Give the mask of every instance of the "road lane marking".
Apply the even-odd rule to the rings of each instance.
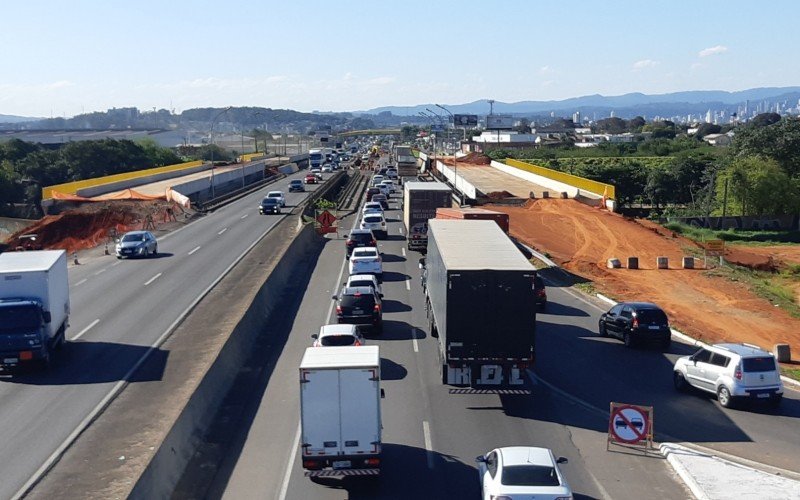
[[[85,278],[75,283],[74,287],[75,286],[78,286],[88,281],[89,280]]]
[[[149,280],[143,284],[146,286],[150,284],[157,279],[162,275],[162,273],[158,273]]]
[[[94,273],[92,273],[96,276],[101,274],[107,270],[107,268],[104,268]]]
[[[409,292],[411,288],[410,287],[410,279],[409,279],[405,281],[405,285],[408,291],[409,289]]]
[[[403,228],[401,227],[399,227],[398,230],[401,235],[405,233],[403,233]]]
[[[188,252],[188,255],[192,255],[193,254],[201,248],[201,246],[200,246],[195,247],[195,248]]]
[[[294,462],[296,457],[296,453],[298,448],[301,435],[301,427],[299,423],[298,425],[289,460],[284,476],[280,492],[278,498],[280,500],[285,500],[290,480]]]
[[[111,267],[114,267],[119,265],[120,264],[122,263],[118,260],[118,261],[112,264]]]
[[[218,232],[218,235],[222,235],[225,231],[226,232],[228,228],[227,227]]]
[[[429,425],[427,421],[423,421],[423,431],[424,437],[425,447],[427,451],[427,464],[429,469],[434,469],[433,453],[433,449],[432,445],[430,432]]]
[[[401,247],[401,252],[404,257],[406,256],[406,251],[405,247]]]
[[[82,336],[92,328],[98,324],[100,320],[99,319],[95,319],[95,320],[73,337],[69,340],[74,341],[78,339]]]
[[[249,215],[250,214],[245,214],[241,216],[240,219],[244,219],[248,217]]]
[[[418,344],[417,339],[417,329],[412,327],[411,329],[412,339],[413,346],[414,352],[419,352]]]

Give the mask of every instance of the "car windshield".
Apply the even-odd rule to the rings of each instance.
[[[321,346],[344,346],[353,345],[355,342],[355,337],[351,335],[330,335],[322,337],[321,342]]]
[[[141,242],[146,240],[144,239],[146,239],[144,234],[127,234],[122,237],[122,241],[125,242]]]
[[[11,306],[0,308],[0,331],[4,332],[17,331],[20,333],[31,333],[30,330],[38,328],[42,322],[42,318],[37,308],[33,306]]]
[[[278,200],[273,198],[264,198],[266,199],[262,200],[262,204],[267,205],[277,204]]]
[[[377,251],[373,249],[358,249],[353,251],[353,257],[376,257],[377,255]]]
[[[289,183],[292,185],[298,185],[302,183],[298,180],[293,180]]]
[[[282,197],[282,194],[277,192],[271,192],[273,193],[269,193],[268,196],[270,198],[278,198]]]
[[[744,372],[762,372],[775,371],[775,365],[774,358],[770,357],[755,357],[751,358],[742,358],[742,367]]]
[[[638,320],[642,323],[651,324],[664,324],[668,323],[667,317],[663,311],[656,309],[644,309],[636,311],[636,316]]]
[[[550,466],[528,465],[517,465],[513,466],[507,466],[502,469],[501,484],[511,486],[559,486],[560,484],[555,468]]]

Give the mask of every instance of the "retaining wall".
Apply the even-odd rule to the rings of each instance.
[[[437,160],[437,168],[446,179],[459,191],[471,199],[477,199],[477,194],[479,190],[462,176],[456,176],[457,166],[454,168]]]

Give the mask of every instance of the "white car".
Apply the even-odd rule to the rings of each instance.
[[[323,179],[322,172],[319,168],[312,168],[311,170],[310,168],[310,173],[314,175],[317,179],[321,180]]]
[[[375,212],[383,214],[383,207],[381,203],[376,201],[372,201],[365,203],[361,213],[365,214]]]
[[[333,165],[329,163],[327,163],[322,166],[321,171],[323,173],[332,173],[333,171]]]
[[[349,260],[349,275],[368,274],[375,275],[380,283],[383,275],[382,264],[382,258],[380,253],[376,247],[362,247],[354,249]]]
[[[362,162],[365,161],[369,161],[370,157],[368,154],[363,154],[361,157]]]
[[[481,488],[481,498],[485,500],[496,499],[534,498],[538,500],[572,500],[573,495],[557,464],[568,463],[565,457],[555,458],[550,449],[537,447],[516,446],[499,448],[476,458]]]
[[[384,179],[385,178],[381,175],[379,174],[374,176],[371,180],[371,186],[378,187]]]
[[[312,335],[313,342],[312,347],[340,346],[358,346],[365,345],[365,340],[359,331],[357,325],[353,324],[332,324],[322,326],[318,334]]]
[[[368,229],[372,231],[376,238],[386,238],[388,231],[386,222],[383,213],[368,212],[363,214],[360,229]]]
[[[381,298],[383,297],[382,288],[374,274],[356,274],[348,277],[347,281],[343,286],[347,288],[356,287],[372,287]]]
[[[396,187],[393,181],[389,179],[385,179],[381,182],[381,186],[385,186],[388,190],[388,193],[393,193],[396,191]]]
[[[278,200],[281,207],[285,207],[286,205],[285,197],[283,192],[281,191],[271,191],[267,193],[267,198],[271,198],[276,199]]]

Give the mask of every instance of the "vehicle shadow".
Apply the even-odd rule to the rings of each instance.
[[[384,282],[394,282],[405,281],[409,279],[409,276],[405,274],[392,271],[385,271],[382,278]]]
[[[389,262],[405,262],[406,258],[399,255],[393,254],[384,254],[382,258],[382,259],[384,263]]]
[[[155,255],[150,258],[155,258],[157,259],[173,257],[174,255],[173,253],[167,252],[162,252],[160,251]]]
[[[590,314],[581,309],[556,302],[548,301],[544,311],[539,310],[538,314],[546,314],[558,316],[588,317]]]
[[[412,310],[411,307],[399,301],[395,300],[386,299],[382,301],[383,307],[383,312],[386,313],[406,312]]]
[[[407,375],[407,369],[403,366],[387,358],[380,357],[380,376],[382,380],[390,381],[395,380],[403,380]]]
[[[0,381],[11,383],[30,385],[72,385],[105,383],[125,380],[132,383],[158,381],[162,379],[169,352],[161,349],[143,346],[105,342],[73,341],[65,344],[62,350],[54,353],[49,367],[44,370],[37,370],[31,367],[19,367],[8,372],[0,372]],[[127,373],[147,354],[147,360],[138,371],[132,374]]]
[[[310,480],[321,487],[347,490],[349,500],[396,499],[460,499],[477,498],[479,487],[477,470],[473,465],[462,462],[460,457],[442,454],[434,451],[429,452],[423,448],[391,443],[383,443],[381,459],[382,466],[380,475],[373,478],[346,476],[342,478],[314,478]]]
[[[423,339],[427,337],[427,334],[422,329],[414,327],[403,321],[389,320],[383,319],[383,331],[381,335],[374,338],[386,341],[393,341],[410,340],[415,337],[411,335],[415,335],[417,340]],[[415,332],[411,332],[413,327]]]
[[[382,240],[385,241],[403,241],[406,239],[404,235],[398,234],[389,234]]]

